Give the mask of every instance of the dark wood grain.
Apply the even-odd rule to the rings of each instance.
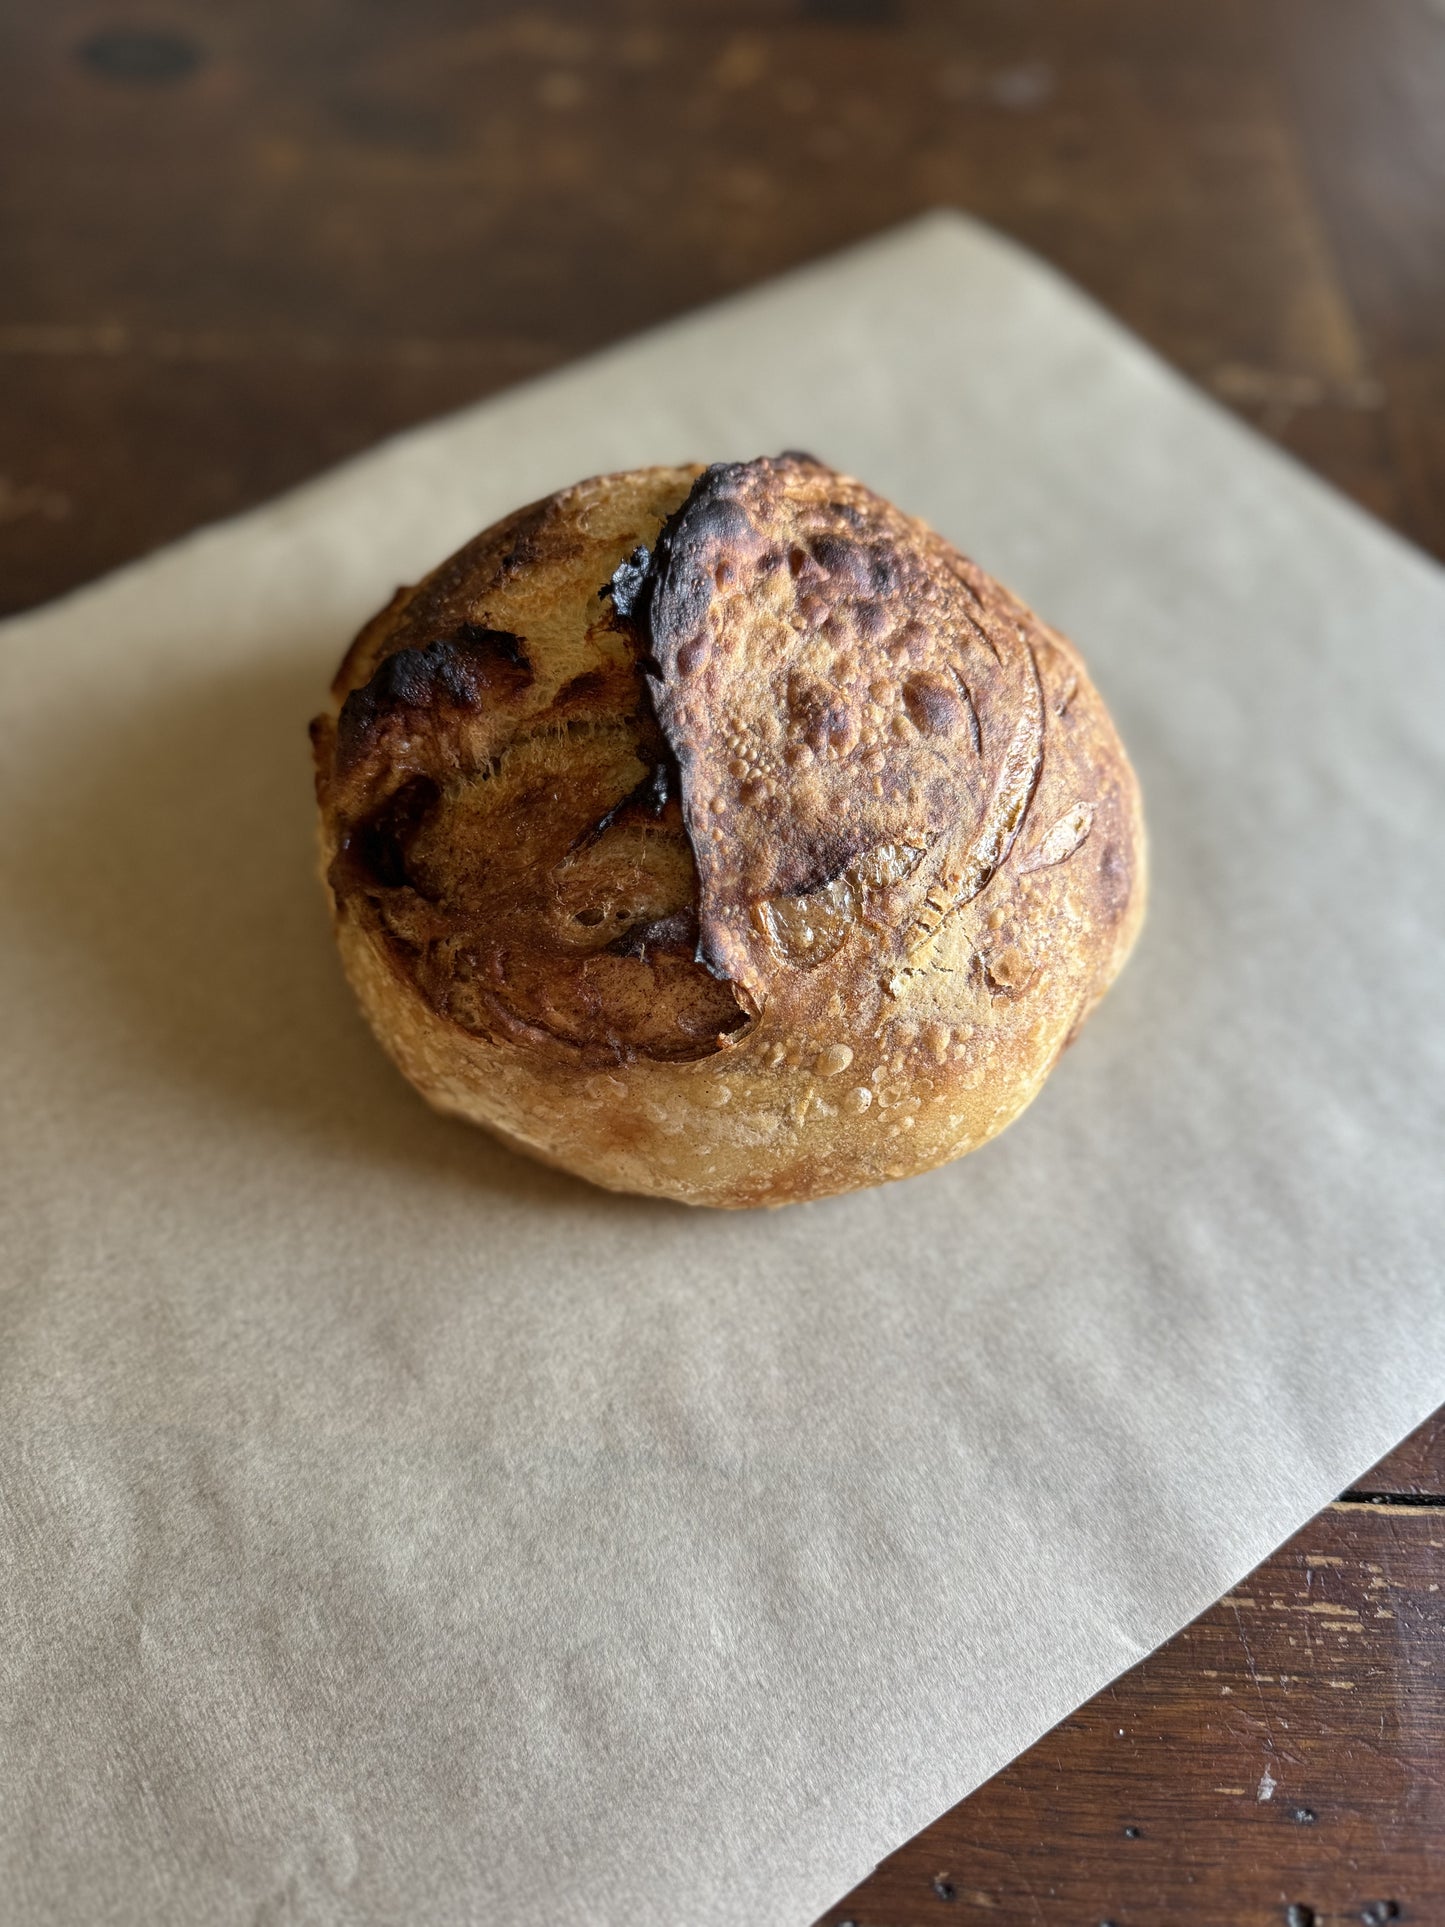
[[[1381,1498],[1438,1498],[1445,1493],[1445,1411],[1441,1411],[1419,1428],[1379,1465],[1372,1469],[1346,1497],[1351,1501]]]
[[[1445,0],[551,0],[547,7],[471,0],[227,0],[0,0],[0,611],[34,604],[210,519],[243,509],[393,431],[943,202],[964,206],[1050,258],[1225,404],[1427,548],[1445,556]],[[904,1850],[827,1918],[879,1927],[967,1918],[1139,1925],[1445,1919],[1442,1568],[1445,1425],[1436,1420],[1222,1603]]]
[[[942,202],[966,206],[1052,258],[1185,370],[1359,499],[1445,554],[1440,117],[1445,24],[1427,0],[1222,0],[1160,7],[1155,0],[688,0],[566,0],[545,10],[436,0],[392,8],[335,0],[130,9],[88,0],[0,6],[0,607],[14,609],[56,593],[200,522],[245,506],[402,426]]]

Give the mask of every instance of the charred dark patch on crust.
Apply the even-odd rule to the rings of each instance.
[[[400,712],[462,711],[475,706],[487,696],[513,696],[532,682],[533,674],[522,637],[467,621],[451,636],[443,637],[416,648],[402,648],[384,657],[367,683],[346,697],[338,717],[336,747],[337,768],[344,772],[363,758],[385,723]]]
[[[360,630],[345,654],[331,685],[332,696],[340,697],[350,688],[373,644],[388,635],[396,622],[399,611],[413,593],[410,587],[403,585],[397,588],[388,603]]]
[[[609,580],[598,592],[600,597],[611,599],[617,615],[625,620],[632,617],[644,586],[647,581],[651,559],[650,551],[640,544],[616,569]]]
[[[338,901],[366,888],[397,889],[412,887],[407,861],[410,846],[434,810],[440,797],[440,786],[430,777],[418,774],[406,780],[377,810],[343,833],[328,877]]]
[[[507,581],[515,578],[540,550],[542,537],[556,511],[555,497],[523,506],[464,545],[415,587],[399,588],[384,609],[363,626],[347,652],[332,685],[332,694],[340,699],[369,680],[385,656],[427,644],[439,635],[452,635],[472,621],[484,622],[485,600]]]
[[[665,758],[656,764],[634,788],[577,838],[571,847],[574,852],[585,850],[600,840],[611,829],[643,826],[660,818],[669,801],[676,794],[675,773],[669,760]]]
[[[526,673],[519,686],[524,686],[532,680],[532,668],[523,639],[514,633],[467,620],[458,627],[455,642],[476,651],[485,659],[494,660]]]

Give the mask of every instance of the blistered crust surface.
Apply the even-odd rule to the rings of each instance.
[[[1043,690],[1025,612],[940,539],[858,484],[800,456],[710,469],[663,535],[646,610],[652,650],[661,670],[656,708],[681,768],[684,803],[702,880],[702,949],[712,967],[764,999],[796,988],[796,971],[818,966],[864,924],[904,963],[940,920],[973,899],[1009,856],[1040,776],[1044,744]]]
[[[948,543],[859,484],[802,455],[711,468],[638,471],[588,482],[511,515],[385,609],[352,645],[335,685],[336,710],[314,726],[327,873],[346,967],[378,1035],[430,1100],[603,1184],[730,1206],[806,1198],[924,1169],[986,1141],[1026,1104],[1128,953],[1143,911],[1143,838],[1136,784],[1105,710],[1070,645]]]

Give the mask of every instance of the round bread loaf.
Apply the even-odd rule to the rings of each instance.
[[[1070,644],[936,534],[859,484],[800,454],[739,464],[639,470],[585,481],[498,522],[365,626],[340,665],[332,710],[312,724],[326,878],[345,970],[380,1041],[429,1102],[602,1186],[716,1206],[781,1205],[921,1172],[984,1144],[1025,1107],[1126,958],[1143,916],[1144,846],[1137,784],[1106,710]]]

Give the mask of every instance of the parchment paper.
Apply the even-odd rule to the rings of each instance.
[[[805,1923],[893,1847],[1223,1591],[1445,1396],[1442,1271],[1444,579],[1436,569],[1224,418],[1046,270],[962,220],[941,216],[416,434],[3,632],[3,1182],[0,1879],[14,1923]],[[614,1198],[533,1167],[422,1108],[364,1034],[333,958],[314,865],[305,723],[350,632],[386,595],[503,510],[584,473],[645,461],[810,448],[929,518],[1080,640],[1142,773],[1153,840],[1153,915],[1137,958],[1030,1113],[993,1146],[940,1175],[774,1215],[717,1216]]]

